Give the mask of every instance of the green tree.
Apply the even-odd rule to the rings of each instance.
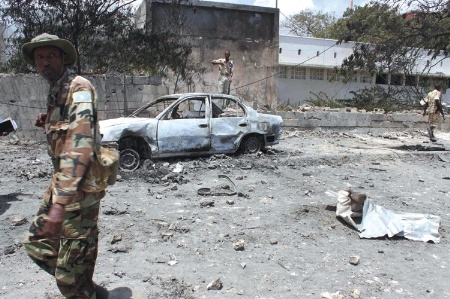
[[[298,36],[314,37],[319,38],[334,38],[333,33],[329,30],[332,25],[336,23],[337,19],[334,14],[326,13],[319,11],[318,12],[306,9],[288,18],[281,26],[288,29],[290,33]]]
[[[343,71],[353,71],[363,69],[375,73],[385,72],[410,74],[416,71],[418,59],[424,59],[424,49],[426,49],[430,61],[422,71],[426,73],[433,64],[447,57],[450,47],[450,22],[448,1],[436,0],[416,0],[404,1],[383,0],[379,1],[373,1],[366,5],[352,10],[348,9],[342,18],[337,21],[331,30],[336,33],[336,38],[339,43],[351,41],[357,42],[352,55],[345,59],[342,65]]]
[[[348,9],[341,18],[334,24],[330,30],[335,33],[338,43],[352,41],[356,42],[351,55],[345,59],[339,68],[335,68],[335,72],[342,76],[344,82],[362,70],[367,71],[371,74],[397,74],[405,77],[418,75],[432,75],[432,80],[441,81],[440,77],[430,73],[430,68],[447,58],[450,48],[450,27],[449,4],[448,0],[411,0],[407,1],[389,0],[378,0],[353,9]],[[399,101],[400,96],[409,99],[410,103],[422,97],[427,90],[427,83],[404,87],[400,86],[389,86],[388,93],[394,100]],[[361,93],[366,98],[371,93]]]
[[[191,52],[191,47],[187,42],[180,39],[178,35],[162,28],[152,28],[150,22],[146,21],[142,24],[135,24],[133,5],[138,0],[68,0],[64,1],[52,0],[3,0],[3,4],[0,8],[1,16],[5,24],[9,25],[11,34],[7,41],[10,59],[3,67],[3,71],[18,72],[29,72],[30,70],[21,57],[20,46],[38,34],[45,32],[58,35],[71,41],[74,45],[79,56],[76,68],[77,73],[107,73],[116,72],[124,74],[144,74],[163,75],[169,71],[173,71],[183,79],[186,75],[189,66],[186,62]],[[175,10],[181,4],[189,4],[189,0],[172,0],[171,8]]]

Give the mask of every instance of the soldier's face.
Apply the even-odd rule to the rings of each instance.
[[[33,53],[34,63],[37,71],[42,77],[51,82],[57,81],[60,77],[62,73],[64,67],[64,63],[65,57],[63,57],[62,50],[57,47],[51,46],[42,46],[34,49]]]
[[[230,54],[230,52],[226,51],[225,54],[225,58],[229,58]]]

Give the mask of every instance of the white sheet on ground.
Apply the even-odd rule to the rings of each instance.
[[[439,231],[440,217],[435,215],[414,213],[401,212],[388,210],[380,206],[374,204],[367,198],[364,204],[362,216],[362,220],[360,224],[355,223],[352,217],[361,217],[361,213],[355,213],[351,211],[350,200],[347,190],[338,192],[338,202],[336,211],[336,215],[342,218],[360,232],[359,235],[362,238],[373,238],[382,237],[386,235],[390,237],[397,236],[404,237],[412,240],[416,240],[425,242],[432,241],[436,243],[440,241]]]

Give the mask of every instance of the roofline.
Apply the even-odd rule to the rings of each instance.
[[[279,9],[277,8],[265,7],[249,5],[228,3],[208,1],[192,0],[190,4],[181,4],[186,6],[191,5],[195,7],[219,8],[223,9],[244,10],[253,12],[270,13],[279,13]],[[167,4],[167,0],[152,0],[153,3],[160,3]]]

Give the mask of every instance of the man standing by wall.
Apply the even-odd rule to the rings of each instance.
[[[428,131],[429,139],[433,142],[437,141],[434,135],[434,129],[440,122],[440,117],[439,113],[441,114],[444,120],[445,120],[444,112],[443,111],[441,101],[441,94],[440,90],[441,88],[439,84],[434,84],[434,90],[429,93],[426,98],[423,112],[423,116],[425,116],[427,109],[429,110],[428,115],[428,120],[429,126]]]
[[[97,103],[95,88],[88,80],[80,76],[75,77],[69,74],[68,67],[77,61],[77,53],[72,43],[56,36],[45,33],[37,36],[21,47],[24,59],[35,67],[37,71],[50,85],[47,101],[47,113],[39,113],[35,125],[44,128],[47,136],[49,153],[54,167],[54,175],[44,195],[44,199],[24,240],[24,246],[31,259],[40,267],[55,277],[58,288],[66,298],[91,299],[109,297],[106,290],[94,284],[92,279],[97,256],[98,244],[98,218],[100,201],[105,195],[105,190],[92,190],[89,179],[95,166],[96,145],[100,144],[97,117]]]
[[[229,59],[230,55],[230,51],[226,50],[225,53],[225,58],[222,58],[211,61],[211,63],[215,65],[219,65],[219,74],[218,89],[218,93],[227,94],[231,93],[230,92],[230,86],[233,75],[233,63],[234,62]]]

